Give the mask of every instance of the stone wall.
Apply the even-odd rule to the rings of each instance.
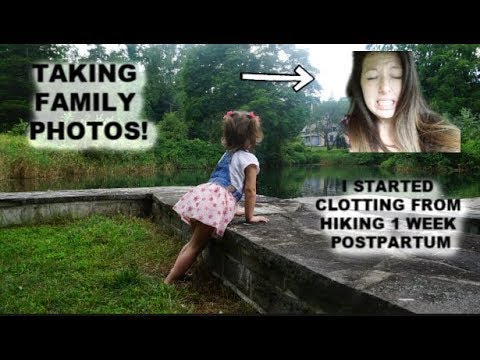
[[[252,226],[243,224],[240,218],[236,218],[229,227],[221,240],[213,239],[203,254],[215,276],[261,313],[294,314],[325,314],[376,313],[401,314],[410,312],[390,303],[357,291],[353,288],[338,283],[313,271],[299,262],[292,260],[253,241],[254,236],[246,236],[236,229],[240,226]],[[179,237],[185,242],[190,239],[190,228],[172,209],[173,204],[180,194],[175,197],[161,193],[153,193],[152,213],[154,222],[159,224],[168,232]],[[263,197],[259,202],[257,212],[271,217],[299,208],[292,202]],[[252,228],[258,230],[262,225],[253,225]],[[290,224],[285,224],[277,230],[282,231],[284,226]]]
[[[58,218],[77,219],[86,217],[95,214],[100,214],[111,216],[119,213],[132,216],[145,217],[151,212],[151,189],[145,190],[138,189],[137,191],[125,190],[90,190],[47,192],[0,193],[0,228],[15,225],[26,225],[51,222]]]
[[[398,258],[390,256],[372,257],[347,256],[332,252],[328,238],[319,228],[319,212],[314,209],[314,199],[307,198],[286,200],[257,196],[256,213],[268,216],[270,220],[267,224],[247,225],[242,217],[236,217],[229,225],[223,239],[213,240],[203,254],[215,275],[229,287],[262,313],[295,314],[397,314],[420,313],[480,313],[480,238],[477,224],[480,217],[480,199],[464,199],[462,207],[467,208],[465,220],[473,225],[464,229],[459,248],[454,256],[444,258],[433,255]],[[168,232],[176,235],[185,242],[190,239],[190,228],[172,210],[173,205],[189,187],[156,187],[150,188],[18,193],[0,193],[0,227],[53,221],[58,217],[75,219],[98,213],[112,215],[119,213],[142,217],[150,217]]]

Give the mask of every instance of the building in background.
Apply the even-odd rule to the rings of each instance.
[[[334,125],[329,128],[328,131],[319,127],[318,124],[312,124],[304,127],[302,130],[300,135],[302,138],[303,143],[307,146],[327,146],[326,139],[331,147],[336,142],[338,135],[338,129],[337,125]],[[327,137],[327,139],[324,138]]]

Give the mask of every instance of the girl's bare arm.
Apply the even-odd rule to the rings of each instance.
[[[246,222],[249,223],[267,222],[268,220],[265,216],[254,216],[254,211],[256,203],[256,184],[257,170],[256,165],[252,164],[245,168],[245,185],[244,189],[245,193],[245,214]]]

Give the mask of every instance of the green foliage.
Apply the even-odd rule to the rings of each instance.
[[[480,114],[474,115],[470,109],[462,108],[460,114],[452,119],[452,122],[460,128],[461,132],[461,136],[462,144],[469,140],[473,140],[480,141]]]
[[[10,131],[8,131],[8,134],[11,135],[25,136],[26,134],[27,129],[28,125],[28,122],[22,121],[24,120],[20,118],[20,122],[14,125]]]
[[[34,86],[31,75],[32,70],[31,66],[34,62],[42,60],[47,61],[61,60],[66,58],[70,46],[66,45],[48,44],[0,44],[0,132],[4,132],[10,130],[21,118],[30,121],[32,115],[30,101],[34,91]]]
[[[183,140],[187,138],[188,127],[177,115],[177,113],[173,112],[169,112],[164,115],[159,125],[159,135],[161,139],[178,140]]]
[[[303,127],[307,118],[309,98],[313,91],[318,90],[318,84],[309,85],[308,90],[295,93],[288,84],[246,81],[239,81],[239,73],[244,72],[262,73],[267,72],[291,73],[299,62],[309,70],[307,53],[292,46],[266,45],[257,45],[253,46],[241,44],[218,45],[210,44],[192,47],[186,51],[183,66],[178,77],[181,103],[185,120],[189,126],[189,137],[218,142],[220,138],[222,116],[228,110],[236,109],[253,111],[261,117],[265,137],[263,142],[257,149],[259,158],[273,164],[282,162],[282,147],[288,139],[295,137]],[[280,52],[286,54],[281,61]]]
[[[296,140],[288,143],[284,146],[283,151],[283,155],[282,157],[284,164],[305,164],[312,163],[312,153],[311,149],[307,147],[302,143],[300,139],[296,139]]]
[[[149,169],[154,170],[155,166],[155,156],[153,151],[100,151],[96,150],[74,151],[61,151],[36,148],[29,146],[26,135],[0,134],[0,179],[7,178],[55,178],[76,175],[87,176],[92,173],[97,174],[104,172],[144,172]],[[14,131],[19,132],[23,131],[21,123]]]
[[[88,150],[82,150],[74,153],[78,154],[85,159],[85,161],[93,166],[97,165],[110,166],[118,166],[119,163],[126,167],[143,166],[153,166],[155,162],[155,159],[153,151],[126,151],[104,150],[90,149]]]
[[[147,78],[143,93],[144,108],[143,109],[144,115],[148,120],[156,122],[163,117],[165,113],[178,110],[178,106],[176,103],[176,85],[175,78],[181,59],[178,53],[178,45],[172,44],[164,45],[150,45],[142,49],[140,57],[138,48],[130,48],[130,56],[140,58],[145,68]]]
[[[328,149],[332,148],[337,143],[337,139],[342,135],[342,130],[340,126],[340,122],[348,110],[349,104],[348,98],[342,98],[339,100],[331,99],[319,103],[312,106],[312,111],[311,118],[308,122],[308,125],[313,127],[313,131],[318,134],[324,141],[324,143]],[[332,135],[336,138],[332,141],[328,138]]]
[[[326,147],[306,146],[299,140],[288,143],[284,148],[282,159],[285,165],[299,164],[314,165],[345,165],[379,165],[381,161],[386,158],[373,153],[367,154],[353,153],[349,153],[347,149],[332,149],[328,150]]]
[[[456,44],[454,45],[417,45],[414,50],[416,59],[419,76],[421,80],[425,96],[430,102],[433,108],[440,112],[447,112],[451,114],[458,114],[462,108],[470,108],[476,114],[480,114],[480,60],[476,50],[480,48],[478,44]]]
[[[383,162],[389,159],[392,155],[392,153],[349,153],[347,149],[343,149],[344,154],[346,154],[350,159],[350,163],[352,164],[366,166],[379,166]]]
[[[140,61],[145,68],[146,84],[143,90],[143,114],[146,119],[156,122],[164,118],[165,124],[160,126],[168,139],[184,139],[183,123],[188,127],[188,137],[218,143],[221,135],[221,119],[226,110],[241,109],[253,111],[261,116],[266,139],[258,149],[259,158],[274,164],[282,162],[282,148],[288,139],[295,138],[308,119],[310,104],[315,101],[314,97],[320,88],[317,81],[311,84],[300,92],[296,93],[291,89],[292,83],[276,83],[239,81],[240,72],[258,72],[291,74],[299,63],[309,71],[313,70],[308,61],[308,52],[291,45],[277,45],[273,44],[259,45],[236,44],[218,45],[145,45],[125,44],[125,49],[109,53],[102,44],[90,44],[89,53],[83,60],[100,62],[109,61]],[[34,88],[30,78],[31,62],[40,59],[60,60],[67,59],[77,61],[74,47],[47,44],[27,45],[7,45],[0,47],[0,101],[0,131],[9,130],[20,118],[30,120],[30,98]],[[176,112],[177,122],[163,115]],[[174,124],[166,124],[172,120]]]
[[[217,163],[224,151],[222,144],[213,144],[199,139],[191,140],[174,140],[168,139],[166,140],[160,139],[154,149],[157,165],[161,167],[170,169],[179,168],[211,168]]]
[[[0,118],[2,122],[0,124],[0,132],[4,132],[9,130],[16,126],[21,119],[27,119],[31,118],[31,108],[29,102],[26,100],[5,100],[2,102],[0,102]]]
[[[467,142],[462,142],[461,156],[460,161],[460,170],[467,171],[471,172],[480,170],[480,140],[476,139],[476,140],[471,139],[466,141]]]
[[[89,45],[88,54],[87,56],[80,60],[83,60],[81,61],[94,62],[104,62],[109,61],[109,57],[106,50],[105,46],[101,44],[87,44]]]
[[[462,171],[472,172],[480,170],[480,114],[475,115],[468,109],[464,108],[460,110],[460,114],[452,119],[452,122],[460,128],[461,132],[461,154],[444,154],[445,157],[450,160],[452,167]]]
[[[434,170],[438,172],[449,172],[452,168],[452,162],[445,154],[441,153],[397,153],[391,155],[389,158],[381,163],[381,168],[391,171],[409,173],[422,172],[426,170]]]
[[[127,56],[129,60],[135,62],[141,59],[140,50],[140,46],[136,44],[125,44],[126,46]]]
[[[246,103],[248,94],[254,88],[247,82],[239,82],[240,69],[245,66],[244,61],[250,61],[248,55],[248,45],[213,45],[194,46],[186,51],[186,58],[178,76],[180,96],[185,118],[189,126],[189,138],[198,138],[215,142],[219,140],[221,124],[220,119],[227,110],[237,109]]]
[[[304,152],[306,147],[300,142],[294,142],[296,143],[292,143],[291,148],[294,152]]]

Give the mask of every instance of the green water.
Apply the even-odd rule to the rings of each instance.
[[[257,190],[258,194],[282,198],[337,195],[341,194],[341,181],[346,179],[349,183],[354,180],[379,179],[431,179],[441,186],[444,196],[452,198],[480,197],[480,184],[478,175],[464,174],[445,174],[417,173],[413,175],[400,175],[383,172],[376,168],[349,166],[351,167],[292,167],[280,169],[269,169],[262,166],[257,183]],[[134,175],[117,177],[109,176],[67,179],[11,179],[4,181],[0,181],[0,192],[37,191],[69,189],[82,189],[105,188],[166,186],[183,186],[196,185],[206,181],[209,177],[211,170],[179,170],[172,172],[159,172],[155,175],[143,176]]]

